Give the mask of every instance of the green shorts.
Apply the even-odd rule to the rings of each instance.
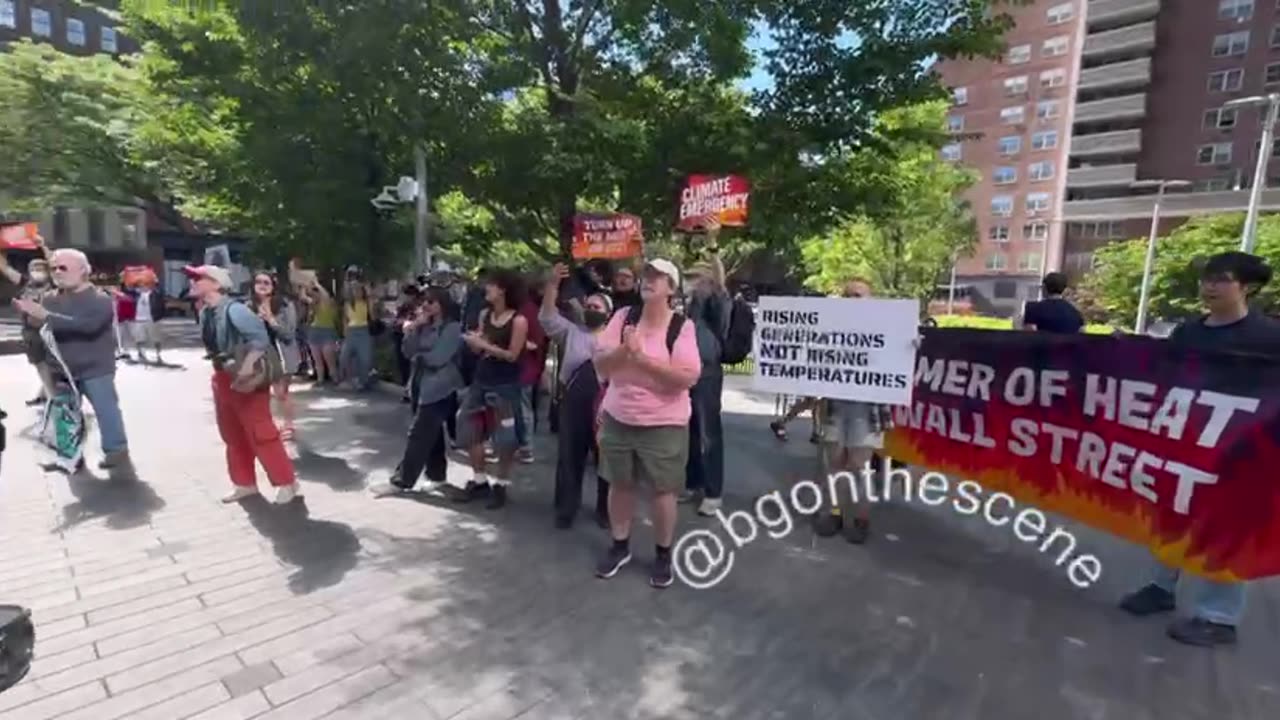
[[[690,439],[688,426],[663,426],[643,427],[624,424],[605,414],[599,438],[599,474],[611,484],[621,487],[633,487],[637,484],[652,486],[657,493],[677,493],[684,487]]]

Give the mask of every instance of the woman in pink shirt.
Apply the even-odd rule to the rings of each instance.
[[[637,483],[652,486],[657,555],[649,583],[656,588],[669,587],[673,581],[671,550],[675,534],[677,493],[683,488],[689,447],[690,389],[698,379],[701,366],[693,325],[672,310],[672,300],[679,288],[679,270],[669,260],[657,259],[647,262],[642,279],[642,305],[621,309],[599,336],[594,365],[608,385],[601,409],[602,419],[599,441],[600,474],[611,481],[608,503],[613,543],[597,568],[597,576],[609,579],[631,560],[629,541]]]

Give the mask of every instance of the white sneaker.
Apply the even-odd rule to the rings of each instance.
[[[375,485],[370,488],[370,492],[374,497],[379,498],[397,495],[407,492],[405,489],[388,482]]]
[[[240,486],[236,485],[231,493],[222,498],[222,502],[228,504],[238,502],[244,499],[258,494],[258,489],[254,486]]]
[[[425,480],[419,483],[416,489],[421,493],[430,494],[440,494],[448,483]]]
[[[701,502],[697,509],[697,514],[704,516],[714,516],[717,511],[721,509],[722,505],[722,499],[718,498],[704,498]]]
[[[288,485],[280,487],[276,496],[275,502],[282,505],[292,502],[295,498],[300,496],[298,485],[296,481]]]

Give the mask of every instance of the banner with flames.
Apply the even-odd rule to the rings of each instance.
[[[572,247],[572,256],[576,259],[600,258],[607,259],[622,259],[640,256],[643,252],[643,240],[641,219],[634,215],[615,213],[581,213],[574,216],[574,239]]]
[[[750,184],[746,178],[735,175],[714,176],[710,175],[691,175],[687,179],[680,197],[677,229],[688,231],[696,230],[709,224],[727,227],[739,227],[747,225]]]
[[[885,453],[897,460],[979,482],[988,491],[1002,491],[1020,501],[1148,546],[1160,560],[1214,580],[1240,580],[1280,575],[1280,379],[1280,364],[1273,359],[1235,354],[1194,352],[1146,337],[1064,336],[1002,331],[927,329],[915,363],[913,404],[895,409],[896,428],[886,436]]]

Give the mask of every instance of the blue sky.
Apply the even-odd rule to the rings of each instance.
[[[773,46],[773,41],[769,29],[761,24],[757,24],[753,31],[752,36],[748,41],[748,47],[756,57],[756,67],[748,78],[738,82],[741,88],[750,91],[769,89],[773,83],[771,76],[763,67],[764,60],[762,52]]]

